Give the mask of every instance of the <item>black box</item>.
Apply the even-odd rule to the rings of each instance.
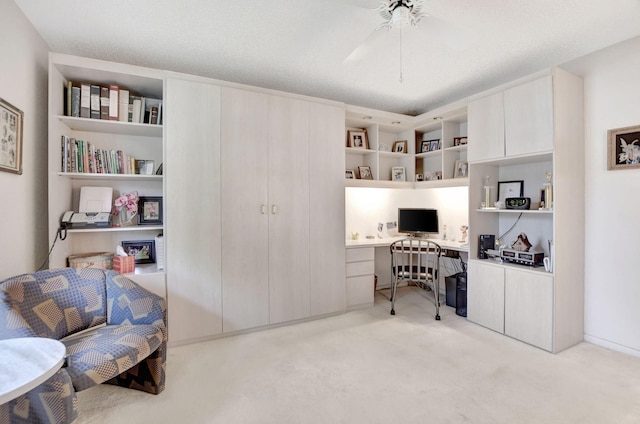
[[[479,235],[478,254],[478,259],[486,259],[488,258],[486,250],[490,249],[494,249],[495,245],[495,235]]]

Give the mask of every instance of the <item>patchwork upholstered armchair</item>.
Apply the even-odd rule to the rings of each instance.
[[[78,416],[76,393],[102,383],[113,384],[157,394],[164,390],[165,383],[166,339],[166,304],[164,299],[144,289],[126,277],[112,271],[90,268],[80,269],[67,268],[39,272],[14,277],[0,283],[0,339],[27,337],[45,337],[60,340],[67,348],[66,364],[52,377],[36,388],[0,407],[0,423],[72,423]]]

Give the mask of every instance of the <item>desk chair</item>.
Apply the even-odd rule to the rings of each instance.
[[[440,304],[439,295],[439,265],[441,253],[441,247],[428,239],[410,238],[396,241],[390,245],[390,251],[392,259],[391,292],[391,315],[395,315],[395,304],[397,285],[399,281],[413,282],[419,287],[424,290],[432,290],[434,294],[434,301],[436,310],[435,319],[440,321],[439,308]]]

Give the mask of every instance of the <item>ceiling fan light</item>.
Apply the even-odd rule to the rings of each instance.
[[[392,13],[391,19],[388,25],[392,28],[405,28],[411,24],[411,12],[409,8],[403,5],[402,5],[395,8]]]

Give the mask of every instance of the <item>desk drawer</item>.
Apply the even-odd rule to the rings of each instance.
[[[346,263],[352,262],[365,261],[373,261],[375,256],[375,251],[373,247],[368,247],[366,248],[350,248],[346,249]]]
[[[365,276],[352,277],[346,278],[346,289],[347,307],[366,304],[373,304],[374,300],[374,275],[363,275]]]
[[[365,275],[369,275],[373,276],[375,272],[375,261],[364,261],[362,262],[356,262],[346,263],[346,276],[348,277]]]

